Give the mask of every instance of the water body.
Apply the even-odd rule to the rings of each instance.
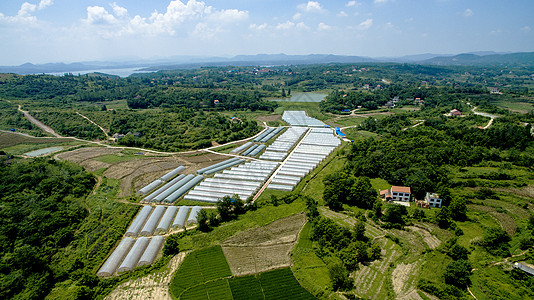
[[[279,98],[275,99],[271,99],[274,101],[283,102],[320,102],[328,95],[326,94],[310,92],[306,92],[304,93],[292,93],[291,97],[289,98],[285,98],[281,99]]]
[[[48,147],[50,148],[45,148],[36,150],[22,154],[24,155],[32,157],[35,157],[58,151],[65,149],[62,147]]]
[[[101,73],[123,77],[127,77],[132,74],[137,73],[152,73],[156,71],[140,71],[140,67],[135,67],[133,68],[129,68],[107,69],[98,69],[78,71],[62,72],[58,72],[44,73],[46,74],[58,76],[62,76],[66,73],[70,73],[74,75],[84,75],[90,73]]]

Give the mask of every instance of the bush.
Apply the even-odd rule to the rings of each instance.
[[[463,259],[459,259],[461,260],[454,261],[447,265],[444,275],[445,282],[448,284],[453,285],[459,288],[465,288],[470,282],[470,276],[472,267],[469,261]]]

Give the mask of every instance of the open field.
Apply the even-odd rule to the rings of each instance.
[[[181,165],[186,167],[185,174],[190,174],[199,169],[223,160],[228,158],[227,157],[211,153],[198,152],[198,155],[186,154],[170,156],[160,155],[153,154],[149,152],[141,152],[129,149],[101,147],[88,147],[62,153],[56,156],[60,159],[70,161],[81,165],[89,171],[98,171],[108,178],[116,179],[121,181],[121,197],[128,196],[173,169]]]
[[[222,248],[232,271],[232,274],[237,276],[262,272],[268,270],[281,267],[286,267],[290,265],[290,252],[297,240],[298,233],[301,229],[305,221],[304,214],[296,214],[296,215],[281,219],[262,227],[241,232],[235,235],[222,243]]]
[[[8,132],[4,131],[0,131],[0,150],[4,151],[8,153],[16,155],[20,155],[27,152],[50,147],[55,146],[70,147],[78,145],[85,144],[84,142],[81,142],[71,138],[43,138],[33,137],[16,133]]]
[[[176,271],[186,255],[187,255],[187,252],[182,252],[171,259],[167,266],[161,270],[142,277],[132,279],[117,286],[105,299],[108,300],[118,300],[122,299],[141,300],[147,299],[160,300],[168,300],[172,299],[169,293],[169,284],[172,278],[172,274]]]

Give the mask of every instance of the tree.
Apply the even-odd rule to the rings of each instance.
[[[366,240],[365,233],[365,223],[360,220],[358,220],[354,226],[354,239],[358,240],[359,241],[364,241]]]
[[[183,233],[179,233],[175,234],[169,235],[165,241],[165,244],[162,251],[164,255],[174,255],[179,253],[180,252],[179,247],[179,240],[183,237]]]
[[[373,211],[376,217],[380,218],[382,217],[382,213],[383,201],[379,199],[376,199],[373,205]]]
[[[307,196],[305,196],[306,206],[306,215],[310,221],[311,220],[312,220],[319,216],[318,206],[318,202],[314,198]]]
[[[348,204],[354,205],[362,208],[371,209],[377,198],[377,192],[372,186],[368,177],[362,176],[360,177],[356,177],[353,184],[350,189],[350,196]]]
[[[472,267],[469,261],[463,259],[459,259],[461,260],[454,261],[447,265],[444,275],[445,283],[450,284],[462,289],[466,287],[470,282],[470,276]]]
[[[343,196],[338,186],[334,185],[326,185],[324,190],[323,193],[323,201],[324,199],[326,205],[331,209],[337,211],[342,209],[342,203],[343,205],[342,196]]]
[[[450,213],[448,207],[443,207],[436,213],[435,217],[435,221],[441,229],[442,228],[448,228],[450,225]]]
[[[455,243],[451,248],[449,252],[449,256],[455,260],[466,260],[468,259],[469,251],[468,249],[456,243]]]
[[[335,257],[328,257],[325,262],[328,269],[329,275],[332,282],[332,286],[334,290],[346,290],[352,288],[352,282],[349,277],[349,273],[345,267],[344,267],[343,263],[339,258]]]
[[[450,217],[455,220],[460,221],[464,220],[468,217],[466,215],[467,209],[466,202],[465,198],[461,197],[457,197],[453,198],[449,206],[450,213]]]
[[[485,230],[483,237],[482,244],[488,252],[494,255],[505,256],[509,254],[509,249],[510,245],[508,243],[511,239],[509,235],[500,227],[490,227]]]
[[[383,221],[386,222],[394,224],[404,225],[405,223],[403,216],[409,215],[406,207],[402,205],[396,204],[389,204],[386,209],[384,214],[382,218]]]
[[[207,210],[201,209],[203,210],[200,210],[197,216],[198,227],[200,231],[206,232],[210,230],[210,222]]]

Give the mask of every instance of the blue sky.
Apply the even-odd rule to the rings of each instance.
[[[310,54],[314,53],[367,56],[373,57],[398,56],[426,53],[451,54],[475,51],[522,52],[534,51],[534,0],[361,0],[353,1],[233,0],[198,1],[126,0],[107,1],[97,0],[1,0],[0,5],[0,65],[15,65],[25,63],[67,62],[129,58],[150,58],[180,55],[215,56],[227,56],[263,53]]]

